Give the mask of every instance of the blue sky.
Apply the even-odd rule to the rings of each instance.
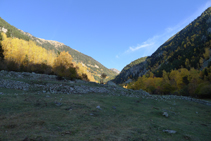
[[[211,6],[211,0],[129,0],[0,0],[1,12],[0,17],[2,18],[12,25],[24,31],[32,34],[33,36],[49,40],[55,40],[63,43],[93,58],[108,68],[115,68],[121,71],[126,65],[138,58],[151,55],[159,46],[163,44],[166,40],[179,31],[199,16],[206,9]]]

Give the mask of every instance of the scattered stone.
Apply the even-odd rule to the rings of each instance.
[[[97,106],[96,108],[101,110],[100,106]]]
[[[0,95],[3,95],[3,92],[0,92]]]
[[[90,112],[90,116],[93,116],[95,114],[91,113]]]
[[[48,95],[46,95],[46,97],[51,97]]]
[[[63,103],[57,102],[55,102],[56,106],[61,106],[62,104]]]
[[[164,111],[163,116],[168,117],[168,113],[166,111],[165,113]]]
[[[195,113],[198,114],[198,112]]]
[[[170,134],[175,134],[177,132],[173,130],[164,130],[162,131]]]
[[[43,91],[43,93],[46,93],[46,91]]]

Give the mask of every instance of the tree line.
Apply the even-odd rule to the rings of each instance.
[[[189,70],[185,68],[183,68],[176,70],[172,70],[168,73],[164,70],[163,69],[162,77],[155,77],[155,75],[151,72],[149,72],[141,77],[140,76],[136,82],[131,82],[131,83],[127,85],[127,88],[136,90],[141,89],[142,89],[152,94],[158,94],[162,95],[169,94],[179,95],[196,97],[201,98],[211,98],[211,64],[210,66],[201,71],[192,68]]]

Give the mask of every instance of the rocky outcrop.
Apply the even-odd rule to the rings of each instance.
[[[5,33],[8,31],[6,28],[2,27],[0,27],[0,33],[1,31]]]
[[[114,68],[111,68],[110,70],[118,74],[120,73],[120,71]]]
[[[12,89],[27,90],[29,90],[30,85],[26,83],[19,81],[8,80],[0,79],[0,87],[2,87]]]

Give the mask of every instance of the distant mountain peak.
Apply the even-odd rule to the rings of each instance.
[[[120,73],[120,71],[114,68],[111,68],[110,70],[118,74]]]

